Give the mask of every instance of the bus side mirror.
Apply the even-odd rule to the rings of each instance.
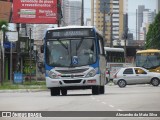
[[[43,52],[44,54],[44,46],[43,44],[40,48],[42,54]]]

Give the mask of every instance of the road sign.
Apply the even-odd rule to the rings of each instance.
[[[7,42],[9,41],[3,43],[4,47],[4,48],[9,49],[12,47],[13,48],[15,48],[15,44],[13,42],[11,45],[11,42]]]
[[[8,31],[10,32],[6,32],[6,36],[8,40],[13,42],[18,41],[18,32],[14,31]]]

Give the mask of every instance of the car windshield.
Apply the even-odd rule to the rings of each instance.
[[[152,68],[156,67],[160,65],[160,54],[158,53],[153,54],[155,55],[149,55],[137,54],[136,59],[136,65],[139,67],[143,67],[149,69],[147,68]]]
[[[47,63],[49,66],[62,67],[82,66],[92,64],[96,62],[96,52],[95,43],[93,38],[67,38],[63,39],[57,39],[49,40],[47,41],[46,56]]]

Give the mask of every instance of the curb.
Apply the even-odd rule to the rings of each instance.
[[[112,82],[110,82],[106,85],[111,86],[113,86],[116,85]]]
[[[35,92],[48,91],[48,89],[18,89],[14,90],[0,90],[0,93],[20,93],[31,92]]]

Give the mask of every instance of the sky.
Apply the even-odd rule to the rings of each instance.
[[[135,37],[136,29],[136,10],[138,7],[138,5],[145,5],[146,10],[147,9],[151,9],[153,12],[155,8],[156,10],[156,1],[158,0],[128,0],[128,22],[129,32],[133,33]],[[84,0],[84,16],[85,20],[87,18],[91,18],[91,0]]]
[[[147,9],[151,9],[151,11],[154,11],[156,8],[156,0],[128,0],[128,22],[129,32],[133,33],[135,38],[136,30],[136,10],[138,7],[138,5],[145,5],[146,10]]]
[[[156,0],[128,0],[128,18],[129,16],[128,20],[129,20],[128,22],[129,32],[133,32],[135,35],[136,31],[136,10],[138,7],[138,5],[145,5],[145,8],[150,9],[153,11],[155,8],[156,10]],[[84,19],[85,17],[84,23],[86,20],[86,18],[91,18],[91,0],[84,0]],[[81,0],[76,0],[79,1]]]

